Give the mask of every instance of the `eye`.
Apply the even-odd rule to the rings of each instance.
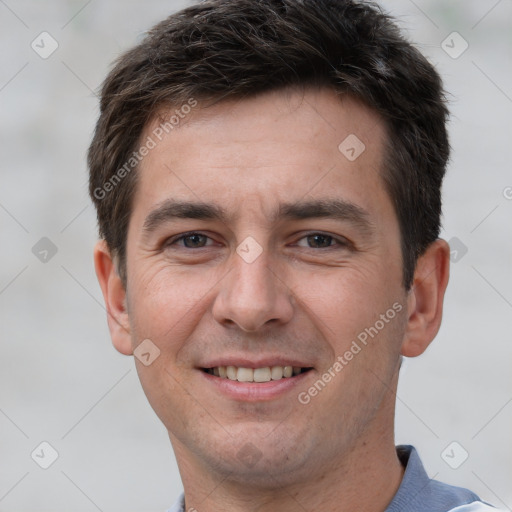
[[[187,248],[187,249],[202,248],[212,244],[206,244],[207,240],[211,240],[209,237],[201,233],[195,232],[189,232],[170,239],[165,244],[166,247],[172,246],[176,246]]]
[[[327,249],[337,247],[343,248],[349,246],[349,242],[343,238],[337,238],[331,235],[320,233],[311,233],[301,238],[297,244],[298,246],[313,249]],[[165,247],[177,247],[189,249],[199,249],[213,245],[213,240],[205,234],[198,232],[188,232],[172,238],[165,242]]]
[[[347,241],[333,237],[333,236],[321,233],[312,233],[307,235],[299,240],[306,240],[307,245],[302,245],[300,243],[296,244],[302,247],[326,249],[333,247],[337,245],[341,247],[345,247],[348,245]]]

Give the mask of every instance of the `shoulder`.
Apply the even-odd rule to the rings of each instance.
[[[184,506],[185,508],[184,501],[184,493],[182,492],[175,503],[171,508],[166,511],[169,512],[183,512],[185,511]]]
[[[413,446],[397,446],[397,455],[405,468],[404,476],[398,492],[386,510],[386,512],[403,512],[413,510],[417,512],[497,512],[499,510],[485,503],[474,493],[467,489],[446,484],[428,477],[418,454]]]
[[[476,501],[474,502],[451,509],[449,512],[500,512],[500,510],[490,505],[480,501]]]

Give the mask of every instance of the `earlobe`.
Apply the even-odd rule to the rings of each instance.
[[[401,354],[408,357],[416,357],[424,352],[439,331],[442,318],[444,296],[448,282],[449,276],[450,250],[446,241],[439,239],[430,245],[418,260],[414,276],[414,281],[408,296],[407,306],[408,312],[408,320],[404,339],[401,350]]]
[[[121,353],[127,355],[133,354],[130,331],[129,318],[126,303],[126,291],[122,282],[117,272],[113,259],[105,241],[101,240],[97,242],[94,251],[94,261],[96,273],[103,295],[107,312],[107,319],[113,345]]]

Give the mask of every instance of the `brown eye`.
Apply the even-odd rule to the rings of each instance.
[[[182,238],[184,243],[185,247],[192,248],[199,247],[203,247],[205,242],[206,242],[207,237],[203,235],[197,234],[191,234],[193,235],[189,235]]]
[[[310,235],[306,237],[309,245],[311,246],[318,247],[328,247],[330,246],[332,241],[333,241],[333,237],[326,235],[318,234],[314,234],[316,235]]]
[[[343,240],[335,238],[333,236],[321,233],[313,233],[303,237],[300,241],[305,240],[307,245],[301,244],[303,243],[298,243],[299,246],[309,248],[316,249],[331,248],[337,246],[343,247],[347,245]]]
[[[193,232],[181,235],[170,240],[166,245],[168,247],[172,246],[176,246],[183,247],[188,249],[201,248],[212,244],[207,244],[209,237],[205,235],[200,233]]]

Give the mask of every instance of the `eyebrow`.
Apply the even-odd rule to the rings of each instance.
[[[339,199],[318,199],[307,201],[301,201],[293,203],[281,203],[277,209],[272,214],[269,220],[273,223],[279,220],[300,220],[314,218],[327,218],[349,222],[355,225],[365,234],[370,235],[375,231],[375,226],[370,220],[368,212],[354,203]],[[228,224],[228,214],[222,207],[216,204],[197,201],[186,201],[167,199],[161,203],[147,215],[143,227],[143,234],[149,235],[166,222],[178,219],[218,220],[223,223]]]

